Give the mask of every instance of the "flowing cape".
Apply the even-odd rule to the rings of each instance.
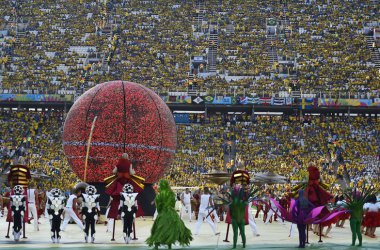
[[[323,214],[322,212],[325,208],[325,206],[319,206],[314,208],[304,217],[303,223],[306,224],[319,224],[331,221],[332,220],[337,216],[339,216],[347,212],[348,211],[344,209],[338,210],[334,210],[328,213],[324,216],[319,216]],[[281,214],[277,214],[277,215],[285,220],[293,223],[297,223],[299,221],[293,215],[293,211],[296,209],[295,204],[295,200],[291,198],[290,210],[289,212],[279,204],[279,202],[272,198],[270,198],[273,203],[277,208],[280,213]],[[273,211],[277,213],[273,208],[271,208]]]

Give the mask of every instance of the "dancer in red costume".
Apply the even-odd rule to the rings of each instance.
[[[131,162],[127,153],[123,153],[116,166],[113,170],[113,175],[104,179],[106,185],[106,189],[105,193],[111,197],[110,206],[107,217],[113,225],[109,225],[109,229],[113,226],[113,236],[112,240],[114,240],[115,223],[114,220],[119,219],[118,213],[118,209],[120,202],[120,195],[123,191],[123,186],[128,183],[132,185],[135,193],[141,193],[144,187],[143,183],[145,179],[136,175]],[[143,216],[142,206],[138,206],[138,210],[135,216]]]
[[[329,200],[333,199],[333,195],[326,191],[321,185],[324,185],[320,181],[320,173],[318,168],[311,163],[308,168],[309,175],[309,179],[308,183],[306,187],[306,198],[315,206],[322,206],[327,204]],[[332,221],[327,221],[319,225],[315,225],[314,232],[318,235],[322,233],[324,227],[328,226],[331,230],[331,225]],[[322,218],[328,216],[330,212],[326,207],[319,216]],[[327,230],[326,233],[327,234],[330,230]]]
[[[105,193],[111,196],[112,200],[110,206],[110,210],[108,214],[108,218],[116,219],[118,215],[118,207],[120,203],[120,193],[124,191],[122,189],[125,184],[129,183],[134,187],[134,192],[139,193],[143,191],[144,186],[143,184],[144,180],[142,177],[136,176],[131,162],[127,153],[124,153],[118,162],[116,166],[113,171],[114,175],[109,177],[105,179],[107,186]]]
[[[306,194],[307,198],[313,205],[317,206],[326,205],[329,200],[333,198],[332,194],[331,194],[321,187],[321,183],[319,181],[320,177],[320,173],[318,169],[318,168],[313,165],[308,166],[309,178],[308,184],[306,188]]]

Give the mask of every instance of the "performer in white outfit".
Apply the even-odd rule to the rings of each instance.
[[[190,223],[192,220],[192,216],[191,203],[192,195],[188,188],[186,188],[185,193],[184,191],[181,195],[182,208],[181,206],[181,219],[184,219],[184,215],[187,214],[188,214]]]
[[[75,213],[74,211],[76,204],[77,197],[81,195],[81,191],[79,190],[77,190],[75,194],[71,194],[68,199],[64,211],[64,220],[61,227],[61,231],[65,231],[66,228],[71,217],[82,231],[84,229],[84,225]]]
[[[220,219],[217,213],[217,211],[216,206],[214,210],[213,208],[212,214],[214,219],[217,223],[220,223]],[[214,204],[214,207],[215,205],[214,197],[218,196],[215,194],[211,194],[212,204]]]
[[[276,206],[273,202],[273,201],[269,199],[269,200],[270,202],[270,209],[269,209],[265,223],[266,224],[268,224],[273,214],[278,212],[278,208]],[[286,223],[284,221],[281,217],[280,219],[283,225],[284,224]],[[269,195],[269,197],[270,199],[271,195]]]
[[[34,231],[39,231],[38,222],[38,216],[37,211],[38,203],[38,199],[36,199],[38,196],[38,190],[33,188],[29,189],[28,189],[27,193],[28,197],[28,216],[29,218],[33,217],[34,229]]]
[[[249,203],[248,206],[249,206],[248,211],[248,217],[249,225],[251,228],[254,236],[260,236],[260,234],[258,232],[257,226],[254,219],[253,214],[251,203]]]
[[[200,228],[204,219],[209,224],[212,229],[214,234],[216,235],[220,234],[216,232],[216,226],[214,222],[212,220],[210,214],[211,210],[214,205],[210,195],[208,187],[204,187],[204,193],[201,195],[198,219],[196,224],[195,233],[193,234],[197,235],[199,234]]]

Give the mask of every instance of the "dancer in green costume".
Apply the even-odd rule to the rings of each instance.
[[[258,190],[246,190],[250,182],[250,177],[248,172],[244,170],[238,170],[233,173],[231,178],[230,183],[232,189],[229,195],[229,201],[227,201],[229,204],[229,210],[233,232],[233,248],[237,248],[236,247],[239,231],[242,238],[243,248],[245,248],[246,242],[245,227],[248,223],[248,212],[247,208],[249,202],[249,198],[253,196]]]
[[[367,201],[368,197],[369,197],[377,192],[372,188],[366,188],[364,183],[361,193],[356,187],[354,190],[347,190],[344,194],[346,201],[345,200],[346,205],[345,207],[350,213],[350,227],[352,234],[352,246],[354,246],[357,238],[359,243],[358,246],[362,246],[362,239],[361,226],[363,218],[364,211],[363,210],[363,206]]]
[[[156,197],[156,204],[158,215],[155,221],[151,230],[151,236],[145,241],[150,247],[153,246],[156,250],[161,245],[167,245],[170,250],[171,246],[177,242],[182,246],[189,245],[191,240],[193,239],[191,231],[186,227],[175,210],[175,203],[176,199],[175,193],[171,189],[167,180],[161,180],[159,184],[158,193]]]

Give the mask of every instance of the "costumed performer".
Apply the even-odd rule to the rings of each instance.
[[[295,202],[294,208],[292,211],[292,215],[296,222],[299,234],[299,248],[305,248],[306,240],[306,226],[305,221],[307,216],[310,212],[314,206],[304,197],[304,192],[301,188],[301,190],[299,190],[298,197]],[[284,208],[287,209],[289,208]]]
[[[323,188],[328,186],[320,181],[320,170],[316,167],[314,163],[310,163],[308,169],[307,169],[309,174],[308,181],[305,187],[299,186],[297,190],[298,193],[299,188],[303,188],[305,191],[305,198],[311,202],[315,207],[322,206],[326,205],[329,200],[333,198],[333,195],[328,192]],[[323,230],[323,226],[328,226],[332,221],[323,221],[323,225],[319,225],[315,224],[314,233],[321,234]],[[321,219],[329,215],[330,211],[326,208],[320,213],[319,218]]]
[[[81,213],[82,213],[85,224],[85,230],[84,228],[85,236],[85,240],[86,244],[88,242],[90,226],[91,228],[91,242],[94,243],[95,239],[95,225],[97,220],[100,213],[99,196],[96,189],[94,185],[88,185],[85,190],[85,194],[82,194],[84,200],[83,201],[83,205]]]
[[[65,231],[66,228],[70,219],[72,218],[74,221],[82,231],[84,230],[84,226],[81,220],[80,220],[75,212],[76,210],[77,212],[77,201],[82,191],[78,188],[79,189],[75,190],[74,191],[69,197],[66,204],[64,211],[64,220],[61,226],[61,231]]]
[[[39,224],[38,220],[39,216],[38,217],[37,206],[39,209],[39,202],[38,191],[35,187],[35,184],[32,184],[33,186],[27,190],[28,208],[28,216],[30,221],[33,217],[34,231],[39,231],[39,229],[38,224]]]
[[[245,225],[249,224],[248,217],[248,210],[249,198],[254,195],[254,193],[258,191],[247,190],[248,186],[250,182],[250,177],[248,172],[244,170],[236,170],[232,175],[230,181],[230,185],[232,189],[230,195],[229,213],[230,213],[232,227],[233,229],[233,248],[236,248],[237,240],[239,231],[242,239],[244,249],[246,245]]]
[[[26,204],[28,204],[27,192],[29,181],[31,178],[30,170],[26,164],[25,158],[23,156],[19,156],[18,159],[15,159],[14,163],[11,167],[10,171],[8,175],[8,184],[9,182],[11,188],[16,187],[14,186],[18,185],[22,186],[24,191],[23,194],[25,197]],[[6,222],[12,222],[11,210],[8,210],[7,218]],[[28,216],[23,216],[23,223],[28,222]],[[28,215],[28,208],[26,205],[25,209],[25,213]],[[13,193],[12,191],[11,196]]]
[[[195,231],[194,235],[198,235],[202,224],[204,220],[209,224],[213,231],[214,235],[219,235],[220,233],[216,231],[216,226],[211,217],[211,213],[213,212],[214,208],[214,204],[208,187],[204,187],[204,193],[200,195],[200,203],[198,217],[195,227]]]
[[[346,208],[350,211],[350,227],[352,234],[352,242],[351,246],[355,246],[356,240],[357,238],[359,242],[358,246],[362,246],[362,239],[361,226],[363,218],[364,211],[363,207],[369,197],[377,192],[372,189],[368,189],[363,186],[361,192],[355,188],[352,190],[348,190],[344,193],[345,197]]]
[[[13,189],[14,194],[10,196],[10,203],[13,222],[13,231],[14,239],[15,241],[19,241],[24,217],[25,217],[26,207],[26,198],[24,194],[24,189],[21,185],[16,185]]]
[[[131,240],[130,234],[133,232],[132,228],[136,212],[137,212],[137,202],[136,198],[138,194],[139,193],[134,193],[134,189],[132,185],[128,183],[124,185],[122,194],[121,192],[120,194],[121,198],[120,199],[119,212],[123,221],[123,236],[126,243],[127,244],[129,244]]]
[[[62,214],[64,210],[65,204],[65,196],[63,196],[63,192],[59,189],[57,188],[53,188],[48,194],[46,208],[50,222],[51,226],[51,238],[53,243],[59,243],[61,238],[60,234],[59,236],[62,218]]]
[[[121,157],[113,170],[113,175],[104,179],[106,186],[105,193],[110,196],[110,205],[107,217],[109,220],[109,228],[114,224],[114,220],[118,218],[118,210],[120,202],[120,194],[123,190],[123,186],[128,183],[132,185],[134,189],[134,192],[138,193],[142,192],[144,187],[143,183],[145,179],[136,175],[131,162],[127,153],[123,153]],[[138,211],[137,216],[142,215],[142,207],[140,211]]]
[[[363,221],[362,226],[366,227],[366,231],[365,235],[369,236],[367,237],[376,238],[375,233],[376,227],[380,227],[380,203],[376,205],[377,199],[375,195],[371,195],[368,199],[368,202],[364,204],[364,212],[365,212]]]
[[[189,189],[190,188],[186,188],[184,192],[181,195],[181,201],[182,205],[180,211],[181,215],[181,219],[184,219],[184,215],[187,214],[188,214],[190,223],[192,220],[192,212],[191,205],[192,195]]]
[[[185,225],[175,210],[175,205],[176,195],[171,189],[167,180],[161,180],[159,184],[159,192],[156,198],[156,206],[158,211],[158,215],[153,225],[151,230],[151,234],[145,242],[151,247],[153,245],[156,250],[161,245],[167,245],[170,250],[171,246],[177,242],[182,246],[189,245],[191,240],[193,239],[191,232]]]

